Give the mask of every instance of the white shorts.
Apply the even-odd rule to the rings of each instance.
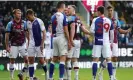
[[[36,47],[32,44],[29,44],[28,51],[28,56],[31,57],[44,57],[43,51],[42,53],[40,47],[41,46]]]
[[[111,58],[111,49],[110,44],[105,44],[107,45],[93,45],[93,47],[92,56],[97,58],[101,57],[101,53],[104,58]]]
[[[17,58],[18,54],[20,53],[22,57],[25,56],[27,56],[26,47],[26,45],[22,45],[24,46],[11,46],[9,56],[9,58]]]
[[[58,56],[67,55],[68,51],[68,47],[67,40],[64,35],[59,36],[55,37],[53,39],[53,56]]]
[[[80,54],[81,42],[80,40],[74,40],[74,45],[75,45],[73,49],[72,59],[73,58],[79,58]]]
[[[44,49],[44,55],[45,59],[49,59],[53,58],[53,50],[51,49]]]
[[[68,52],[67,57],[70,58],[79,58],[80,54],[80,50],[81,44],[80,40],[75,40],[73,41],[75,46],[69,51]]]
[[[118,57],[118,53],[119,55],[118,50],[118,44],[117,43],[113,43],[112,46],[112,57]]]

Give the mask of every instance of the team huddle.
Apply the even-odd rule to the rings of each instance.
[[[97,69],[99,58],[102,55],[105,59],[101,66],[100,72],[98,74],[99,80],[103,80],[102,75],[103,77],[103,71],[106,67],[106,65],[109,73],[110,79],[111,80],[117,80],[115,74],[116,76],[116,69],[117,65],[116,65],[118,54],[118,43],[117,36],[118,32],[122,33],[123,34],[129,33],[132,29],[124,30],[120,29],[120,24],[118,20],[113,17],[113,8],[109,6],[107,9],[108,11],[108,17],[104,17],[104,7],[102,6],[98,7],[97,11],[98,15],[99,16],[93,19],[89,32],[87,29],[86,29],[75,12],[76,7],[73,5],[69,5],[66,7],[64,2],[60,1],[62,2],[58,2],[57,7],[57,12],[52,15],[51,19],[51,23],[48,27],[48,31],[46,33],[46,31],[43,21],[35,16],[35,12],[31,9],[27,9],[26,15],[27,21],[22,20],[21,17],[21,10],[19,9],[14,9],[13,12],[14,19],[7,24],[6,31],[5,39],[6,49],[8,53],[9,51],[10,65],[10,80],[14,80],[14,66],[15,60],[17,57],[18,53],[20,53],[24,60],[25,65],[23,69],[19,72],[18,76],[20,80],[23,80],[23,74],[26,73],[26,78],[32,80],[36,80],[36,78],[34,75],[34,65],[35,57],[38,57],[43,70],[45,74],[45,80],[54,80],[53,78],[55,63],[59,61],[59,80],[71,80],[71,74],[72,68],[74,71],[74,80],[79,80],[79,72],[78,59],[80,55],[81,39],[80,31],[81,32],[82,30],[85,34],[94,36],[94,41],[93,50],[92,54],[93,60],[92,70],[93,80],[96,80]],[[44,46],[45,44],[45,48],[44,50]],[[48,68],[48,64],[50,64],[49,66]]]

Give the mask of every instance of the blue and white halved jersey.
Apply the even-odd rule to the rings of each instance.
[[[113,35],[112,37],[113,33],[110,34],[112,36],[110,37],[109,36],[110,31],[113,32],[113,28],[114,30],[112,23],[110,19],[105,17],[97,17],[93,19],[92,24],[90,30],[92,34],[93,32],[94,36],[94,45],[102,45],[109,44],[110,43],[110,39],[111,37],[113,40]]]
[[[51,19],[52,23],[52,27],[53,31],[54,31],[56,32],[56,36],[64,34],[64,29],[63,31],[64,26],[67,26],[67,22],[66,15],[64,15],[64,14],[60,12],[56,12],[52,17]]]
[[[29,35],[30,39],[30,42],[28,43],[35,45],[33,46],[37,46],[36,47],[41,45],[42,37],[42,31],[46,30],[45,29],[45,28],[44,24],[42,20],[38,18],[36,18],[33,22],[27,21],[27,27],[29,31],[30,37]]]

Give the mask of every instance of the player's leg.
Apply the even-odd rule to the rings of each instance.
[[[10,53],[9,52],[10,63],[9,68],[10,72],[10,76],[11,80],[15,79],[14,78],[14,69],[15,71],[14,66],[15,60],[18,54],[18,47],[14,46],[11,46]]]
[[[93,50],[92,54],[93,60],[92,70],[93,80],[96,80],[96,76],[98,67],[99,56],[100,58],[101,56],[102,45],[93,45]]]
[[[80,44],[81,46],[80,40],[74,40],[75,47],[74,48],[72,58],[72,62],[75,74],[74,79],[74,80],[78,80],[78,75],[79,77],[78,73],[79,75],[79,70],[78,59],[80,55]]]
[[[26,49],[25,48],[27,47],[23,46],[20,46],[19,49],[19,53],[23,56],[24,62],[25,64],[23,68],[18,75],[19,79],[22,80],[23,80],[23,74],[25,71],[26,75],[26,79],[27,78],[29,77],[28,72],[28,58],[27,54],[28,56]]]
[[[63,36],[64,37],[60,37],[58,42],[59,52],[60,59],[59,68],[59,77],[60,79],[58,80],[63,80],[64,76],[65,68],[66,56],[68,52],[68,50],[67,41],[65,37]]]
[[[103,80],[103,73],[105,69],[107,66],[107,61],[105,59],[101,64],[100,69],[98,75],[99,80]]]
[[[116,80],[116,74],[117,64],[118,52],[118,44],[114,43],[113,43],[112,47],[113,45],[113,49],[112,54],[113,52],[112,58],[113,70],[113,74],[114,80]]]
[[[103,52],[103,57],[106,58],[107,63],[107,67],[110,78],[110,80],[113,80],[113,74],[112,70],[113,66],[111,61],[111,57],[112,53],[111,55],[111,49],[109,44],[105,44],[107,45],[103,45],[102,54]]]
[[[33,80],[34,74],[34,64],[35,52],[35,48],[33,47],[31,48],[30,46],[28,49],[28,56],[29,68],[29,74],[30,80]]]
[[[54,37],[53,44],[53,58],[50,63],[49,72],[49,80],[53,80],[53,75],[54,71],[55,63],[58,59],[59,53],[57,43],[58,40],[55,40],[58,38]]]
[[[42,52],[41,51],[40,47],[35,47],[36,53],[36,55],[39,59],[39,63],[40,63],[45,74],[48,74],[47,73],[48,69],[47,71],[47,66],[46,62],[44,58],[44,53]],[[47,77],[49,76],[45,75],[45,79],[47,80],[49,78]]]
[[[64,76],[64,80],[67,80],[65,79],[70,80],[71,80],[71,72],[72,68],[71,64],[71,60],[73,52],[73,48],[69,51],[68,52],[66,62],[66,66]]]

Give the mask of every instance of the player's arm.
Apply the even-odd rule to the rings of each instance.
[[[26,38],[28,42],[27,43],[27,49],[29,45],[29,38],[30,40],[29,35],[30,35],[29,32],[28,28],[28,24],[25,22],[25,30]]]
[[[71,44],[69,36],[68,28],[66,18],[65,14],[64,16],[63,23],[64,28],[63,26],[65,36],[68,42],[68,48],[70,51],[71,47]]]
[[[120,34],[126,34],[130,32],[131,30],[131,28],[127,29],[129,30],[124,30],[120,28],[118,30]]]
[[[90,35],[90,32],[86,29],[84,25],[82,25],[81,28],[84,33]]]
[[[130,32],[131,30],[131,28],[127,29],[129,30],[124,30],[120,28],[121,26],[119,21],[117,21],[117,28],[120,34],[126,34]]]
[[[44,42],[46,38],[46,32],[44,24],[42,20],[40,20],[40,25],[42,33],[42,39],[40,47],[43,52],[44,46]]]
[[[95,33],[95,18],[94,18],[91,25],[90,29],[90,33],[93,34]]]
[[[70,40],[72,45],[74,46],[73,41],[73,40],[75,33],[75,22],[73,22],[72,24],[71,22],[70,28],[71,26],[70,36]]]
[[[110,39],[111,45],[113,43],[114,39],[114,28],[112,23],[111,22],[110,33]]]
[[[5,40],[5,44],[7,52],[10,52],[9,47],[9,38],[11,30],[11,23],[9,22],[6,27]]]

